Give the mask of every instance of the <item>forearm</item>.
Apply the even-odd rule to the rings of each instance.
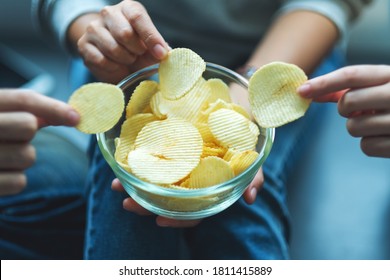
[[[281,15],[274,23],[264,38],[257,47],[246,64],[258,67],[273,61],[282,61],[295,64],[302,68],[308,75],[312,72],[325,56],[332,48],[338,39],[339,35],[337,27],[326,17],[317,13],[309,11],[293,11]]]

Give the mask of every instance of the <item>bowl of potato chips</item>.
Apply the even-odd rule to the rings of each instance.
[[[178,48],[171,51],[167,58],[160,63],[143,69],[125,78],[117,86],[123,91],[126,105],[121,118],[117,124],[106,132],[97,134],[98,143],[104,157],[127,192],[135,201],[148,210],[158,215],[176,219],[198,219],[216,214],[230,206],[240,198],[270,153],[274,138],[275,129],[260,127],[253,119],[251,112],[233,100],[234,91],[248,93],[248,81],[236,72],[218,65],[204,62],[198,55],[187,49]]]

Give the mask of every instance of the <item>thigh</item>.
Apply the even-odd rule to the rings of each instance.
[[[41,132],[36,137],[33,143],[37,152],[37,161],[35,165],[26,171],[28,185],[21,194],[0,197],[0,255],[2,259],[81,259],[83,250],[85,218],[85,179],[87,167],[87,160],[86,155],[62,138],[49,133]]]
[[[122,193],[113,192],[110,187],[111,183],[115,176],[108,165],[103,158],[94,140],[91,145],[92,158],[90,172],[88,179],[89,190],[88,203],[88,216],[85,254],[85,258],[90,259],[177,259],[181,258],[181,241],[180,243],[181,230],[169,228],[157,227],[155,220],[156,216],[141,216],[125,211],[122,207],[122,200],[129,195]]]

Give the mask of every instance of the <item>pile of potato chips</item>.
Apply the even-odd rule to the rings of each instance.
[[[121,132],[116,141],[116,147],[115,158],[122,167],[144,181],[167,187],[202,188],[222,183],[238,175],[251,165],[259,155],[255,150],[259,134],[259,127],[250,120],[250,116],[242,107],[231,102],[228,85],[219,79],[214,79],[205,80],[201,75],[205,71],[206,65],[202,58],[192,51],[184,48],[178,48],[172,50],[166,59],[161,62],[159,68],[159,83],[152,80],[142,81],[135,89],[126,107],[126,119],[121,128]]]
[[[205,80],[202,75],[207,65],[201,57],[189,49],[178,48],[170,51],[167,57],[159,64],[159,82],[152,80],[144,80],[135,88],[126,107],[126,119],[122,125],[119,137],[115,139],[115,159],[121,167],[144,181],[171,188],[194,189],[203,188],[228,181],[246,170],[257,158],[258,154],[255,150],[259,134],[259,127],[252,121],[249,113],[242,107],[232,102],[229,91],[229,86],[222,80],[214,78]],[[262,127],[277,127],[303,116],[310,104],[310,100],[300,98],[295,89],[307,79],[303,71],[294,65],[280,62],[268,64],[256,71],[249,82],[249,100],[255,121]],[[99,133],[109,130],[119,121],[124,109],[124,97],[120,89],[112,84],[92,83],[82,87],[74,93],[69,102],[81,114],[81,121],[77,129],[87,133]],[[101,114],[108,110],[111,114]]]

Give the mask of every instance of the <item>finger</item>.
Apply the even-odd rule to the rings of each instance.
[[[195,220],[177,220],[164,217],[160,216],[159,215],[156,219],[157,226],[158,225],[162,227],[184,228],[186,228],[193,227],[197,225],[202,221],[201,219]]]
[[[26,112],[2,112],[0,115],[0,141],[6,141],[27,142],[31,140],[35,135],[38,129],[38,120],[33,114]]]
[[[97,21],[93,21],[88,27],[88,33],[87,34],[80,43],[88,45],[88,43],[95,46],[104,56],[115,62],[119,64],[129,64],[133,63],[136,58],[135,54],[131,53],[124,47],[117,42],[108,29],[101,25],[101,23]]]
[[[112,181],[112,183],[111,187],[113,191],[122,192],[126,191],[125,190],[123,186],[119,180],[120,179],[116,178]]]
[[[372,137],[363,137],[361,141],[361,148],[364,153],[369,156],[378,157],[390,158],[390,136],[374,136]]]
[[[36,159],[36,153],[35,149],[32,145],[28,144],[6,144],[2,143],[4,144],[0,144],[0,170],[23,170],[33,165]]]
[[[45,125],[61,125],[72,126],[76,125],[79,121],[80,116],[71,106],[65,103],[48,97],[30,90],[22,89],[14,89],[10,90],[0,90],[0,112],[25,111],[33,114],[41,119],[41,123]]]
[[[167,54],[169,49],[168,45],[163,38],[154,25],[151,19],[143,6],[138,2],[134,1],[129,5],[122,5],[122,11],[140,38],[144,43],[149,51],[153,54],[156,59],[160,60],[164,58]]]
[[[328,102],[337,103],[340,99],[348,90],[342,90],[340,91],[339,91],[332,93],[320,96],[317,97],[312,100],[316,102],[323,103]]]
[[[303,97],[314,98],[334,92],[351,88],[359,88],[380,85],[388,82],[390,75],[390,67],[385,65],[359,65],[357,66],[350,66],[342,68],[325,75],[314,78],[306,82],[305,84],[298,88],[298,91]]]
[[[390,83],[385,83],[387,84],[372,87],[353,90],[348,91],[345,95],[342,96],[338,105],[338,109],[340,114],[345,117],[349,117],[352,113],[357,111],[378,110],[383,110],[390,109]]]
[[[258,191],[260,190],[263,185],[264,181],[264,177],[261,167],[255,176],[254,180],[251,182],[245,191],[243,197],[247,204],[253,204],[256,199]]]
[[[116,9],[112,6],[107,6],[101,11],[104,21],[106,27],[117,42],[118,42],[131,53],[132,53],[138,56],[142,55],[146,50],[146,46],[143,44],[138,35],[129,23],[126,18],[122,13],[118,13]]]
[[[123,200],[123,208],[128,211],[135,213],[142,216],[149,215],[153,215],[153,213],[152,213],[141,206],[130,197]]]
[[[6,195],[10,195],[20,193],[25,187],[27,183],[26,175],[21,172],[15,172],[17,171],[13,172],[0,172],[0,196]]]
[[[101,81],[115,84],[127,76],[130,72],[125,65],[121,65],[111,60],[103,55],[94,45],[88,44],[78,49],[82,57],[83,57],[84,63],[97,79]]]
[[[385,113],[368,114],[362,115],[348,119],[347,124],[347,129],[350,134],[355,137],[379,136],[384,135],[390,135],[390,112],[383,112]]]

